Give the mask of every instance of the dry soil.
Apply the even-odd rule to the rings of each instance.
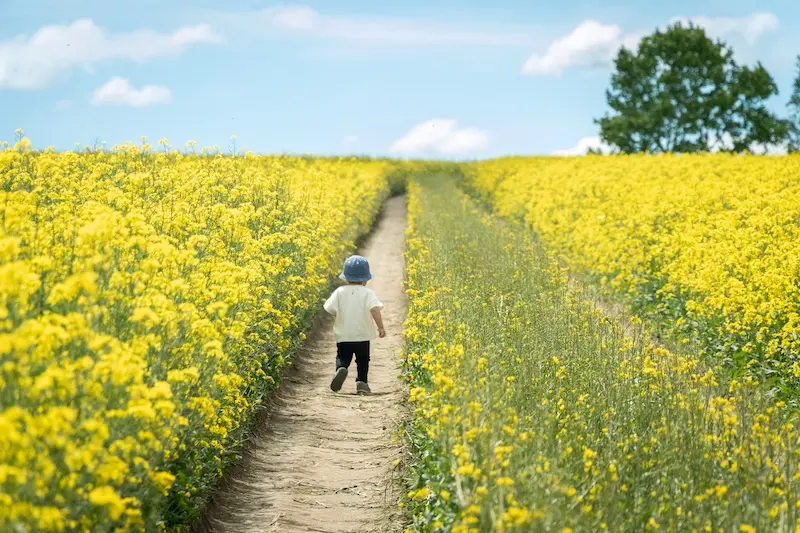
[[[402,530],[396,505],[400,485],[392,464],[403,452],[396,436],[402,412],[404,388],[399,378],[398,363],[402,340],[401,331],[407,304],[402,288],[404,269],[404,233],[406,226],[405,198],[397,197],[389,200],[376,227],[359,252],[369,259],[374,278],[369,284],[385,304],[383,315],[387,336],[373,342],[369,375],[372,395],[355,395],[355,360],[343,390],[335,394],[329,387],[334,369],[336,349],[330,317],[322,317],[311,332],[303,349],[296,355],[268,409],[269,413],[255,433],[241,460],[214,498],[201,529],[215,533],[320,532],[390,532]]]

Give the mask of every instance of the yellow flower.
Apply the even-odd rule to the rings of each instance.
[[[611,531],[632,529],[631,495],[648,531],[668,529],[678,523],[688,531],[712,531],[709,515],[742,520],[748,510],[736,503],[744,500],[765,511],[752,526],[767,530],[794,501],[800,486],[800,457],[795,452],[798,435],[788,402],[773,398],[773,390],[790,395],[796,388],[792,366],[800,335],[800,314],[792,316],[800,291],[788,273],[800,269],[800,255],[789,244],[798,242],[798,166],[794,160],[705,156],[538,159],[513,158],[456,165],[457,180],[422,172],[410,183],[407,267],[410,307],[405,326],[404,377],[412,391],[409,436],[416,456],[408,464],[412,476],[453,496],[459,505],[445,505],[440,497],[416,502],[409,511],[416,526],[427,530],[446,507],[455,531],[516,528],[515,515],[525,515],[521,502],[531,503],[527,520],[553,525],[568,519]],[[653,342],[651,328],[679,347],[675,352]],[[581,280],[598,283],[584,293]],[[637,317],[629,325],[624,318],[629,310]]]
[[[125,510],[126,505],[123,500],[111,486],[103,486],[93,489],[89,494],[89,502],[98,507],[106,507],[108,511],[110,518],[115,521],[119,519]]]
[[[175,480],[175,476],[170,473],[166,472],[157,472],[150,475],[151,480],[165,493],[171,488]]]
[[[121,531],[159,530],[165,494],[172,490],[176,508],[196,508],[219,475],[221,465],[239,439],[241,425],[251,418],[265,392],[273,388],[346,254],[370,226],[396,177],[389,178],[390,162],[286,157],[235,157],[187,155],[168,150],[168,140],[159,141],[164,150],[154,153],[146,141],[89,153],[34,151],[20,130],[14,149],[0,149],[0,174],[5,185],[0,194],[4,222],[0,231],[0,387],[13,402],[0,408],[0,485],[11,487],[14,502],[6,501],[0,490],[0,529],[40,531],[117,529]],[[175,462],[192,466],[177,480],[168,472]],[[80,502],[96,505],[97,512],[87,513]]]
[[[648,304],[635,308],[664,321],[665,330],[685,341],[697,342],[705,354],[736,358],[741,354],[751,359],[742,368],[761,376],[766,369],[776,382],[789,385],[800,373],[800,366],[789,357],[800,349],[800,316],[784,312],[799,295],[791,280],[800,262],[794,243],[800,236],[796,222],[799,190],[795,158],[766,159],[754,157],[739,158],[728,155],[685,155],[678,158],[623,157],[578,159],[508,158],[477,163],[466,170],[465,185],[488,200],[497,214],[524,220],[550,248],[564,258],[572,269],[595,276],[605,294]],[[629,322],[639,326],[643,317],[636,313]],[[647,366],[644,375],[655,375],[658,369]]]
[[[428,488],[424,487],[414,491],[408,492],[408,497],[412,499],[420,500],[424,500],[430,496],[431,492]]]

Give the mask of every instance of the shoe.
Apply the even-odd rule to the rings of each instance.
[[[348,373],[348,369],[344,367],[338,368],[332,381],[330,387],[332,391],[337,392],[342,388],[343,384],[347,377]]]
[[[356,392],[359,394],[367,394],[371,392],[370,388],[367,382],[357,381],[356,384]]]

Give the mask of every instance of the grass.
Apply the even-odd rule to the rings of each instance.
[[[408,440],[414,458],[409,466],[409,493],[404,503],[409,513],[409,529],[416,531],[600,531],[793,531],[797,526],[800,483],[796,428],[769,399],[764,388],[754,381],[723,382],[720,368],[652,346],[645,339],[626,337],[619,325],[593,308],[582,294],[568,288],[564,271],[548,258],[540,245],[523,228],[485,214],[447,178],[425,177],[410,185],[410,221],[407,257],[408,293],[412,303],[406,325],[406,370],[414,413],[409,423]]]

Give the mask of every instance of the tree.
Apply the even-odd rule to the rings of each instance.
[[[790,116],[789,123],[790,132],[789,133],[789,152],[800,152],[800,55],[797,56],[797,75],[793,85],[793,90],[788,104]]]
[[[641,40],[635,52],[622,47],[617,56],[610,89],[606,91],[607,102],[613,113],[595,121],[600,127],[602,140],[624,153],[697,152],[715,148],[725,151],[743,152],[758,144],[785,142],[789,125],[768,111],[765,106],[766,99],[779,92],[771,76],[760,63],[753,68],[741,67],[734,62],[732,50],[720,40],[712,41],[701,27],[676,23],[663,31],[659,30]]]
[[[789,133],[789,122],[778,118],[765,107],[766,100],[771,96],[778,94],[777,86],[771,76],[759,62],[755,68],[742,67],[737,70],[735,81],[730,87],[730,93],[724,102],[728,104],[727,109],[722,113],[718,131],[730,136],[731,145],[729,151],[737,152],[752,151],[756,147],[783,144],[787,141]]]

